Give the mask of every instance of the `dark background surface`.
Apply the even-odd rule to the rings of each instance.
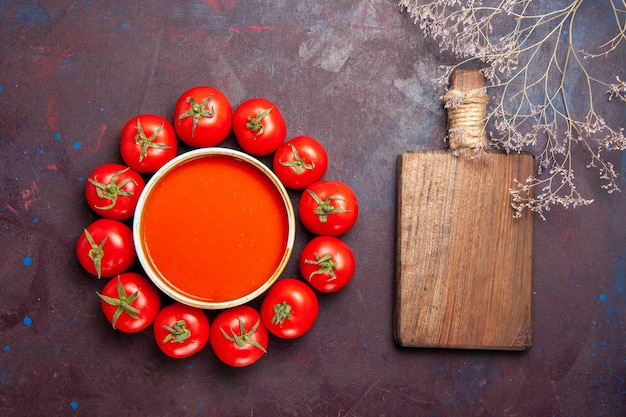
[[[578,172],[579,188],[597,200],[591,206],[568,210],[554,208],[546,221],[536,219],[533,300],[534,345],[526,352],[455,351],[398,348],[392,337],[395,230],[395,172],[397,155],[408,150],[444,148],[445,114],[431,80],[447,58],[391,0],[331,0],[311,2],[211,0],[149,1],[0,1],[0,222],[0,414],[6,416],[221,415],[268,416],[617,416],[625,413],[626,341],[624,320],[626,276],[625,213],[624,194],[603,194],[596,173],[581,168]],[[178,95],[197,84],[220,88],[235,105],[258,95],[276,102],[286,119],[289,137],[302,134],[314,136],[327,147],[331,159],[326,178],[348,182],[360,197],[361,215],[355,228],[342,238],[354,249],[358,264],[355,279],[340,293],[320,296],[321,310],[317,323],[308,335],[290,342],[271,338],[268,355],[251,367],[236,370],[220,363],[209,348],[186,360],[170,360],[159,351],[149,330],[135,335],[116,333],[101,313],[96,294],[104,284],[83,271],[74,256],[74,243],[84,227],[97,218],[83,200],[85,180],[93,169],[104,162],[121,162],[117,144],[123,124],[137,113],[156,113],[170,118]],[[626,170],[626,158],[616,151],[609,155],[619,173]],[[312,237],[299,230],[294,254]],[[623,55],[606,65],[609,71],[626,66]],[[298,275],[294,256],[284,275]],[[623,119],[624,105],[617,103],[612,114]],[[238,148],[232,135],[222,146]]]

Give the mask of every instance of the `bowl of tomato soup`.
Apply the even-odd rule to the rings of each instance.
[[[295,217],[290,199],[283,185],[268,167],[256,159],[240,151],[224,148],[206,148],[189,151],[178,156],[159,169],[148,182],[138,202],[133,223],[133,233],[138,259],[149,278],[168,296],[187,305],[207,309],[222,309],[246,303],[265,292],[277,279],[286,265],[292,252],[295,233]]]

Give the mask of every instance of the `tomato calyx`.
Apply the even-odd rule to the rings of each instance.
[[[214,117],[216,113],[212,105],[209,109],[209,103],[213,97],[213,93],[212,93],[199,104],[194,98],[190,96],[186,98],[186,103],[190,104],[190,109],[185,112],[180,114],[178,118],[178,123],[180,124],[182,119],[189,117],[193,118],[192,128],[191,135],[193,137],[199,121],[200,117]]]
[[[220,330],[225,338],[230,341],[236,343],[238,347],[243,347],[247,344],[250,344],[255,347],[261,350],[265,353],[267,353],[266,349],[259,343],[251,337],[256,331],[260,325],[261,319],[259,318],[251,329],[247,333],[245,330],[245,326],[243,320],[239,317],[237,317],[239,324],[240,335],[237,335],[234,330],[230,328],[231,335],[228,334],[224,329],[220,327]]]
[[[281,328],[285,320],[292,320],[292,314],[291,316],[292,307],[286,301],[282,301],[282,303],[276,304],[274,306],[274,315],[271,320],[271,324],[278,324]]]
[[[170,328],[170,326],[163,325],[164,329],[170,333],[163,339],[162,343],[165,344],[169,342],[176,343],[182,343],[190,337],[191,337],[191,331],[187,327],[187,322],[181,319],[173,324]]]
[[[314,253],[316,260],[305,259],[303,263],[319,266],[319,269],[313,272],[309,275],[308,280],[310,281],[314,275],[322,274],[326,273],[331,277],[327,280],[330,281],[336,279],[336,275],[334,271],[337,266],[334,262],[331,255],[327,255],[320,257],[318,253]]]
[[[329,196],[326,200],[322,200],[317,194],[310,190],[307,190],[313,199],[317,203],[317,207],[314,209],[314,213],[318,216],[320,223],[325,223],[328,219],[328,215],[339,213],[343,213],[351,211],[341,207],[336,207],[331,204],[334,201],[343,201],[344,199],[340,197],[336,196]]]
[[[104,246],[108,238],[109,237],[105,237],[100,243],[96,243],[92,236],[87,229],[84,229],[84,233],[91,248],[88,253],[89,258],[91,259],[94,265],[95,271],[96,269],[98,279],[100,279],[102,275],[101,273],[102,271],[102,261],[101,261],[105,254],[104,250]]]
[[[294,161],[279,161],[281,165],[289,167],[293,167],[296,172],[299,176],[302,172],[304,169],[311,170],[315,168],[315,161],[312,161],[311,164],[307,164],[304,158],[301,158],[297,150],[293,144],[291,144],[291,149],[294,157]]]
[[[128,296],[118,275],[118,282],[117,286],[118,298],[111,297],[98,293],[98,296],[105,302],[117,308],[113,315],[111,320],[113,328],[115,328],[117,320],[125,312],[134,319],[138,320],[141,318],[137,315],[142,311],[132,306],[132,304],[138,296],[139,290],[136,291]]]
[[[136,126],[137,130],[137,133],[134,138],[135,144],[140,145],[141,149],[139,157],[139,162],[141,162],[146,155],[149,148],[162,149],[168,149],[172,147],[170,146],[153,142],[159,136],[164,126],[163,122],[160,127],[154,131],[154,132],[149,138],[145,133],[141,125],[140,119],[138,117]]]
[[[134,195],[133,191],[128,191],[123,189],[126,184],[131,183],[138,185],[136,181],[131,178],[127,178],[118,183],[116,183],[118,177],[128,171],[129,167],[116,172],[112,175],[109,184],[100,183],[96,178],[89,178],[88,181],[96,187],[97,196],[102,199],[110,199],[111,201],[107,206],[94,206],[97,208],[103,210],[109,210],[115,207],[117,203],[117,198],[120,196],[127,196],[129,197]]]
[[[273,110],[273,106],[263,111],[259,111],[256,117],[248,116],[248,120],[246,124],[246,128],[254,132],[255,132],[255,137],[261,136],[264,132],[264,127],[260,122]]]

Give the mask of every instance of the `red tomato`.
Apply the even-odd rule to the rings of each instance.
[[[200,351],[207,344],[209,337],[209,321],[204,311],[200,309],[176,302],[163,308],[156,317],[153,328],[155,340],[160,349],[168,356],[174,358],[186,358]]]
[[[86,185],[85,194],[88,204],[95,212],[103,217],[118,220],[123,220],[128,219],[133,216],[137,203],[139,197],[146,184],[140,174],[128,167],[120,164],[109,163],[96,168],[91,174]]]
[[[233,117],[233,130],[240,146],[247,152],[253,155],[260,156],[267,155],[275,151],[284,141],[286,137],[286,124],[280,111],[276,105],[268,100],[260,98],[255,98],[243,102],[235,111]]]
[[[117,279],[111,280],[104,287],[102,293],[98,293],[102,309],[106,317],[115,329],[128,333],[136,333],[148,327],[155,319],[160,308],[160,295],[151,282],[142,275],[132,272],[128,272],[118,275]]]
[[[198,86],[190,89],[183,93],[177,101],[174,113],[174,125],[176,132],[182,141],[191,146],[200,148],[214,146],[224,141],[230,132],[232,124],[232,107],[227,97],[217,89],[206,86]]]
[[[342,241],[336,237],[328,236],[317,236],[308,243],[302,251],[299,261],[299,265],[300,271],[304,278],[317,290],[326,293],[336,292],[346,286],[353,276],[355,271],[355,258],[351,249]]]
[[[284,143],[277,149],[273,159],[273,167],[274,171],[283,184],[287,187],[295,189],[302,189],[321,179],[325,173],[328,165],[328,157],[326,152],[322,145],[312,137],[306,136],[297,136]]]
[[[285,278],[276,282],[270,289],[263,300],[260,312],[263,323],[271,333],[279,337],[287,339],[291,339],[299,337],[306,333],[313,325],[317,317],[319,310],[319,303],[316,295],[312,289],[306,283],[294,278]]]
[[[120,150],[122,158],[127,165],[138,172],[143,173],[154,173],[162,166],[177,155],[177,147],[178,143],[175,130],[169,121],[158,115],[145,114],[133,117],[125,126],[122,131],[120,146]]]
[[[107,219],[98,219],[85,229],[78,239],[76,249],[78,260],[87,272],[100,278],[110,278],[127,270],[135,262],[136,254],[134,247],[132,230],[127,226],[117,220]]]
[[[346,183],[335,181],[319,181],[310,185],[303,193],[300,200],[298,209],[300,218],[304,226],[313,233],[320,235],[337,236],[345,233],[353,227],[358,217],[358,202],[354,192]]]
[[[242,367],[250,365],[257,361],[266,353],[269,339],[268,331],[262,322],[259,312],[247,305],[243,305],[222,311],[214,320],[210,330],[209,341],[215,353],[220,360],[233,367]]]

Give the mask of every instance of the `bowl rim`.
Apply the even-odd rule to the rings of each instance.
[[[174,300],[193,307],[211,310],[224,309],[244,304],[260,296],[272,286],[282,273],[292,254],[295,238],[295,215],[291,199],[284,186],[272,170],[261,161],[250,155],[234,149],[218,147],[207,147],[188,151],[177,156],[169,161],[153,174],[147,182],[138,200],[132,226],[134,245],[137,257],[146,275],[161,291]],[[190,161],[215,156],[225,156],[246,162],[257,169],[269,179],[280,196],[286,212],[288,226],[286,242],[281,260],[272,274],[266,279],[262,285],[250,293],[236,299],[216,302],[202,300],[182,293],[166,283],[164,279],[156,272],[145,251],[141,232],[143,212],[147,200],[158,183],[169,173]]]

